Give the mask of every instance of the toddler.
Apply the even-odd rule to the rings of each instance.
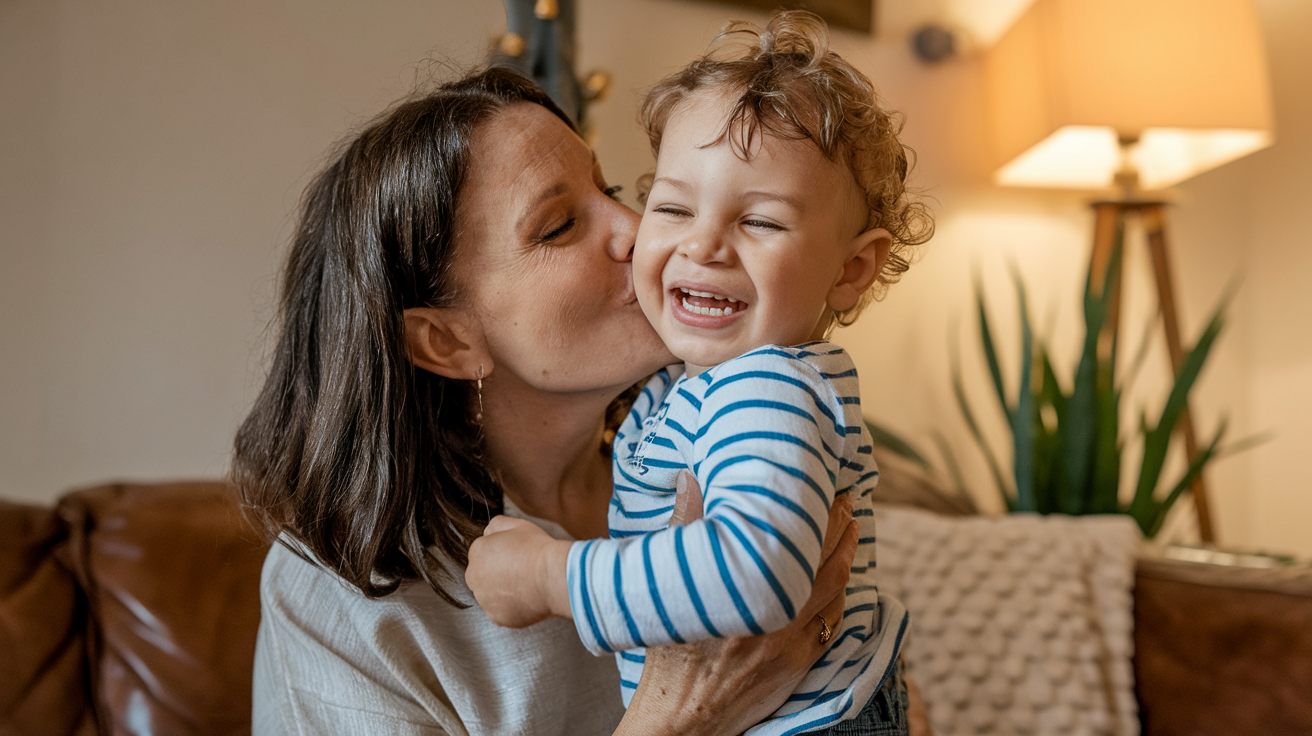
[[[834,324],[850,324],[874,294],[906,270],[905,248],[926,241],[932,226],[923,206],[906,198],[907,155],[892,118],[878,106],[869,79],[828,49],[824,23],[806,12],[777,14],[763,32],[739,23],[720,37],[750,37],[746,51],[726,54],[719,41],[710,54],[664,80],[648,94],[640,114],[658,158],[634,252],[633,284],[644,313],[683,366],[661,370],[647,383],[615,437],[609,539],[571,543],[563,560],[530,566],[537,582],[477,579],[470,588],[498,624],[525,625],[547,613],[572,617],[582,641],[593,653],[617,652],[626,705],[642,672],[644,647],[717,637],[757,635],[785,627],[808,598],[821,555],[830,506],[843,494],[850,495],[860,537],[841,621],[815,620],[816,636],[830,647],[780,709],[749,734],[817,733],[841,723],[844,733],[899,733],[906,727],[895,664],[907,620],[901,604],[876,590],[874,516],[868,496],[878,478],[860,408],[856,368],[844,350],[823,340]],[[705,495],[701,520],[670,528],[679,472],[690,472]],[[471,553],[500,533],[533,534],[537,528],[497,518]]]

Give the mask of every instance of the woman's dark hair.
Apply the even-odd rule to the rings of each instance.
[[[502,493],[483,456],[480,428],[472,421],[470,382],[447,379],[412,366],[406,348],[403,310],[415,307],[450,307],[458,300],[451,273],[460,192],[470,164],[470,144],[477,127],[498,111],[519,101],[541,105],[573,128],[568,118],[539,88],[513,72],[492,67],[398,103],[345,142],[333,161],[308,186],[282,280],[277,341],[268,378],[236,437],[232,474],[246,505],[271,538],[285,534],[324,565],[371,597],[387,595],[409,580],[422,579],[447,601],[461,607],[443,585],[455,566],[466,566],[468,546],[502,505]]]

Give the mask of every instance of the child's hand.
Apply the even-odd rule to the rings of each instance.
[[[474,541],[469,550],[469,562],[466,572],[466,582],[480,606],[492,621],[502,626],[517,628],[526,627],[554,615],[570,618],[570,611],[566,575],[566,563],[570,542],[554,539],[532,522],[503,516],[496,516],[489,522],[482,537]]]

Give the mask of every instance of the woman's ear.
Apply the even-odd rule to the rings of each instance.
[[[410,359],[415,366],[444,377],[461,380],[474,380],[491,374],[493,366],[475,322],[466,310],[419,307],[404,310],[403,314],[407,348]]]
[[[826,303],[834,312],[841,313],[853,308],[860,302],[861,297],[871,286],[881,272],[888,257],[892,243],[891,233],[882,228],[874,228],[857,235],[845,248],[846,257],[838,278],[828,294]]]

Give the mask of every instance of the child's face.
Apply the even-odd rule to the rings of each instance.
[[[821,338],[828,323],[826,308],[847,309],[832,298],[865,223],[866,210],[859,190],[848,168],[830,161],[811,143],[758,135],[749,161],[738,157],[726,139],[712,144],[723,129],[729,106],[720,96],[702,91],[683,103],[668,121],[661,143],[655,176],[637,236],[634,264],[635,291],[645,314],[672,352],[693,370],[713,366],[765,344],[793,345]]]

